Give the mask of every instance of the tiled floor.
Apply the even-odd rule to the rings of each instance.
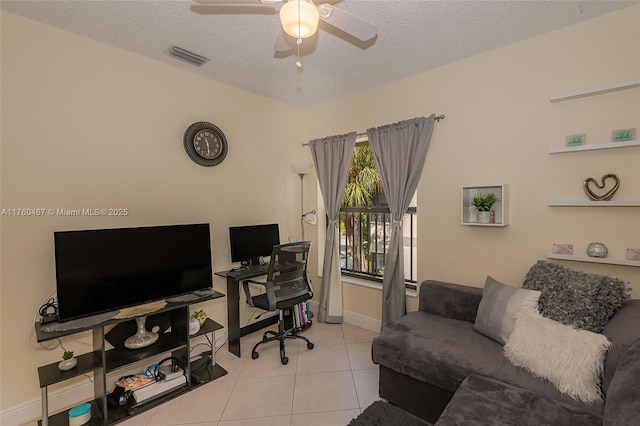
[[[242,358],[238,358],[228,352],[226,345],[216,352],[216,361],[227,370],[229,374],[152,410],[141,414],[121,424],[125,426],[158,426],[181,425],[218,426],[333,426],[346,425],[378,397],[378,370],[371,360],[371,342],[376,333],[346,324],[338,325],[315,322],[304,334],[315,344],[314,350],[308,350],[304,341],[289,340],[286,347],[289,363],[284,367],[280,362],[277,342],[267,343],[258,349],[260,356],[255,360],[251,360],[251,346],[262,336],[262,330],[242,339]]]

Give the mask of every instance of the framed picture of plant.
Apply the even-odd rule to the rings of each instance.
[[[585,145],[586,141],[586,134],[582,134],[570,135],[566,137],[566,146],[570,147],[579,146]]]
[[[627,129],[614,130],[612,133],[612,142],[624,142],[631,141],[635,140],[636,132],[636,128],[629,128]]]

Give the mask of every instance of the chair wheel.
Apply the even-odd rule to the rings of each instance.
[[[281,358],[281,362],[283,365],[287,365],[289,361],[289,358],[285,356],[286,357]]]
[[[312,342],[308,342],[307,344],[307,348],[311,350],[312,349],[314,348],[314,344]]]
[[[251,357],[255,360],[256,359],[259,357],[259,353],[255,351],[252,351]]]

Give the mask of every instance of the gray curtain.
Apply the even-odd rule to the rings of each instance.
[[[324,202],[327,216],[329,220],[326,237],[318,313],[319,322],[336,323],[342,323],[343,319],[342,293],[339,250],[339,236],[336,222],[344,193],[355,145],[356,133],[353,132],[345,135],[335,136],[310,141],[311,152]]]
[[[404,252],[402,218],[407,211],[418,184],[430,142],[435,116],[433,115],[428,118],[421,117],[373,129],[368,129],[367,133],[374,155],[377,168],[380,174],[384,192],[388,202],[392,221],[390,242],[385,260],[382,296],[382,327],[398,319],[406,314],[404,267]]]

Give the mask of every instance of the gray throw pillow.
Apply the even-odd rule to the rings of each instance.
[[[479,305],[474,327],[477,331],[490,338],[504,345],[508,339],[514,327],[515,315],[518,308],[523,305],[527,305],[533,307],[537,307],[540,292],[512,287],[501,283],[489,276],[487,276],[481,301]]]
[[[541,291],[538,307],[541,314],[546,317],[574,327],[600,333],[604,328],[610,319],[621,306],[623,301],[629,297],[630,289],[624,281],[611,277],[572,270],[556,264],[540,260],[528,271],[522,288]]]

